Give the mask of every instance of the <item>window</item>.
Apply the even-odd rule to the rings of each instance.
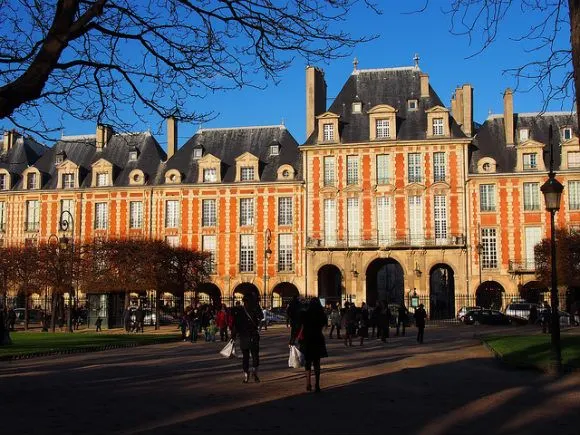
[[[526,227],[525,230],[525,270],[535,270],[535,246],[542,241],[542,236],[541,227]]]
[[[377,119],[376,122],[376,137],[377,139],[384,138],[390,138],[390,123],[388,119]]]
[[[424,224],[423,211],[422,200],[421,196],[409,196],[408,199],[409,221],[409,236],[411,244],[424,244]]]
[[[407,103],[408,110],[413,111],[417,110],[418,107],[417,100],[413,100],[408,100],[408,105]]]
[[[347,185],[354,185],[358,184],[359,174],[359,160],[358,156],[354,156],[350,155],[352,156],[347,156]]]
[[[527,153],[523,154],[523,170],[537,170],[537,154],[535,153]]]
[[[71,226],[73,223],[70,218],[74,216],[74,199],[62,199],[60,202],[60,212],[61,220],[64,224],[65,229],[67,226],[72,229]]]
[[[540,210],[539,187],[539,183],[523,183],[524,197],[524,211]]]
[[[166,204],[165,211],[165,228],[178,228],[179,224],[179,200],[167,200],[165,206]]]
[[[519,133],[519,141],[522,142],[523,142],[529,139],[529,130],[526,128],[522,128],[524,129],[520,129],[518,133]]]
[[[434,136],[441,135],[445,134],[444,133],[444,122],[443,118],[433,118],[432,123],[432,131]]]
[[[572,128],[568,127],[562,129],[562,136],[564,141],[567,141],[571,139],[572,137]]]
[[[217,182],[217,173],[216,168],[205,168],[203,171],[203,182],[206,183],[213,183]]]
[[[204,235],[202,238],[202,250],[210,254],[206,264],[209,273],[215,273],[216,267],[215,269],[216,259],[216,235]]]
[[[57,153],[55,159],[55,165],[57,165],[61,164],[64,160],[65,155],[64,152],[60,151],[62,152]]]
[[[325,123],[327,124],[323,124],[323,139],[325,142],[328,141],[333,141],[334,139],[334,125],[329,123]]]
[[[293,211],[292,202],[292,197],[281,197],[278,201],[278,225],[292,225],[292,215]]]
[[[247,226],[254,225],[254,200],[251,198],[240,198],[240,226]]]
[[[202,226],[206,227],[211,226],[215,226],[217,217],[216,203],[216,199],[203,199],[202,202]]]
[[[569,194],[569,210],[580,210],[580,181],[569,181],[568,184],[569,190],[568,188]]]
[[[129,161],[136,161],[138,157],[138,155],[137,151],[130,151],[129,154]]]
[[[480,260],[482,268],[487,269],[496,269],[498,266],[497,249],[496,228],[481,228],[481,235],[482,257]]]
[[[568,152],[567,154],[568,164],[568,168],[580,168],[580,152]]]
[[[200,159],[202,156],[203,152],[202,148],[196,147],[198,148],[194,148],[193,153],[193,158],[196,160]]]
[[[27,213],[26,217],[25,230],[28,231],[38,231],[39,229],[40,218],[39,213],[39,200],[30,200],[26,202]]]
[[[130,201],[130,218],[129,227],[132,229],[142,228],[143,224],[143,203],[140,201]]]
[[[335,160],[334,156],[325,156],[324,159],[324,186],[334,186],[335,182]]]
[[[434,195],[434,215],[435,237],[435,241],[437,245],[443,244],[447,243],[447,218],[446,197],[443,195]]]
[[[421,153],[408,153],[408,183],[418,182],[422,182],[421,171]]]
[[[179,236],[171,235],[173,236],[166,236],[165,239],[166,244],[170,246],[171,247],[179,247]]]
[[[254,235],[244,234],[240,236],[240,272],[254,272]]]
[[[34,172],[29,172],[27,175],[27,189],[36,189],[36,175],[38,175]]]
[[[108,204],[103,202],[104,203],[95,203],[95,223],[94,225],[95,229],[106,229],[108,221]]]
[[[62,188],[65,189],[71,189],[75,187],[74,173],[63,173],[62,176]]]
[[[336,201],[333,199],[324,199],[324,242],[326,246],[334,246],[336,243]]]
[[[352,103],[352,113],[354,114],[358,114],[362,112],[362,103],[360,102],[356,102]]]
[[[359,207],[359,198],[347,198],[347,224],[348,246],[356,246],[360,244],[360,225],[359,218],[360,214]]]
[[[7,182],[8,178],[6,174],[0,174],[0,190],[7,190],[8,184],[7,186]]]
[[[386,154],[381,154],[376,156],[376,172],[377,184],[385,184],[389,183],[389,175],[390,159],[390,155]]]
[[[108,184],[108,173],[104,172],[105,173],[97,173],[97,175],[96,186],[99,187],[107,186]]]
[[[278,253],[278,270],[281,272],[289,272],[293,271],[293,234],[279,234]]]
[[[495,184],[481,184],[480,187],[480,211],[495,211],[496,208],[495,203]]]
[[[5,202],[0,202],[0,232],[5,232],[6,216],[6,209]]]
[[[491,164],[488,162],[487,162],[482,165],[482,168],[484,172],[489,172],[491,169]]]
[[[433,154],[434,176],[434,182],[441,182],[445,181],[446,177],[446,173],[445,154],[444,152],[436,152]]]
[[[377,197],[376,201],[377,213],[377,227],[379,242],[381,244],[391,244],[393,232],[393,214],[391,197],[381,196],[383,197]]]
[[[270,148],[270,154],[271,156],[275,156],[279,155],[279,145],[271,145]]]
[[[242,167],[240,170],[240,180],[243,181],[253,181],[255,180],[254,175],[254,167],[252,166],[250,167]]]

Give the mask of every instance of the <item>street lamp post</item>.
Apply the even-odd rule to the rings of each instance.
[[[550,221],[551,229],[550,233],[551,259],[551,340],[555,370],[560,373],[562,364],[561,357],[560,328],[558,308],[559,302],[557,288],[556,244],[555,235],[555,213],[559,210],[561,197],[564,186],[556,180],[553,168],[552,129],[552,125],[549,125],[550,166],[549,179],[540,187],[545,199],[546,210],[550,212]]]
[[[272,252],[270,248],[271,240],[271,231],[268,227],[265,231],[264,242],[265,246],[264,251],[264,279],[263,302],[263,307],[266,308],[267,298],[267,291],[268,289],[267,280],[268,282],[267,264],[268,259]]]
[[[71,248],[71,285],[69,291],[69,305],[68,328],[69,332],[73,332],[73,325],[72,321],[73,311],[73,301],[76,295],[73,295],[74,289],[73,281],[74,269],[74,219],[72,213],[68,210],[63,210],[60,215],[59,222],[59,229],[64,232],[68,232],[70,227],[71,236],[71,240],[70,244]],[[68,245],[68,240],[64,235],[61,239],[61,243],[64,245]]]

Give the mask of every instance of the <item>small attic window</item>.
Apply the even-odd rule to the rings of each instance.
[[[418,103],[416,99],[411,99],[413,100],[408,100],[407,105],[408,110],[413,111],[417,110],[418,108]]]
[[[66,157],[66,153],[65,155],[64,151],[62,151],[56,154],[55,163],[57,165],[61,164],[65,159]]]
[[[572,137],[572,128],[568,127],[566,127],[562,129],[562,137],[564,141],[567,141],[571,139]]]
[[[486,172],[490,172],[491,168],[491,164],[488,162],[487,162],[482,165],[482,168],[485,173]]]
[[[290,171],[288,170],[283,170],[282,174],[283,178],[287,178],[290,177]]]
[[[273,144],[271,145],[270,146],[270,156],[275,156],[279,155],[280,147],[278,144]]]
[[[136,161],[138,157],[138,152],[135,150],[129,152],[129,161]]]
[[[525,128],[521,128],[518,132],[519,141],[522,142],[527,141],[529,138],[529,129]]]
[[[352,112],[353,114],[362,113],[362,102],[353,102],[352,105]]]
[[[196,160],[200,159],[202,158],[203,150],[201,147],[196,147],[198,148],[194,148],[193,153],[193,159]]]

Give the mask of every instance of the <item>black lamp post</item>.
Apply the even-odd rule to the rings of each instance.
[[[270,248],[271,240],[271,231],[268,227],[265,231],[264,242],[265,246],[264,253],[264,279],[263,302],[263,308],[266,308],[268,287],[267,283],[268,279],[267,266],[267,262],[272,252]]]
[[[68,328],[69,332],[73,332],[73,325],[72,321],[73,313],[73,301],[75,296],[73,295],[74,289],[73,281],[74,269],[74,220],[71,212],[67,210],[63,210],[60,215],[59,222],[59,231],[68,232],[70,227],[71,235],[70,243],[71,249],[71,283],[69,291],[69,305]],[[65,236],[60,239],[62,246],[68,246],[69,239]]]
[[[559,210],[561,197],[564,187],[561,183],[556,180],[553,168],[552,131],[552,127],[550,124],[549,131],[550,161],[550,170],[548,180],[540,187],[545,199],[546,210],[550,212],[550,218],[551,230],[550,234],[551,258],[551,335],[551,342],[555,367],[556,371],[560,373],[562,364],[561,357],[560,330],[558,307],[559,303],[558,299],[557,284],[556,250],[555,229],[555,213]]]

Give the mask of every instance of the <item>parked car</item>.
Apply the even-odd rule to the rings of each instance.
[[[523,318],[521,319],[529,320],[532,307],[536,306],[538,317],[543,308],[540,304],[524,302],[517,302],[515,303],[511,303],[506,306],[504,313],[509,316]]]
[[[464,320],[465,314],[469,311],[481,310],[484,307],[476,306],[462,306],[459,310],[457,314],[457,319],[461,322],[465,321]]]
[[[495,325],[509,325],[513,324],[520,325],[524,325],[528,323],[527,320],[517,317],[509,316],[498,310],[486,309],[482,309],[478,310],[467,311],[464,316],[464,323],[468,325],[476,324]]]
[[[266,309],[268,310],[264,310],[264,321],[265,319],[267,325],[276,324],[285,324],[286,322],[286,316],[282,314],[280,314],[270,309]]]
[[[41,324],[42,320],[43,311],[38,309],[29,309],[28,312],[29,324]],[[23,325],[25,321],[25,308],[17,308],[13,311],[15,311],[16,315],[16,319],[15,323],[18,325]]]
[[[149,309],[143,309],[144,315],[143,325],[146,326],[154,326],[156,323],[156,313]],[[129,307],[129,309],[131,312],[130,318],[132,322],[136,322],[136,315],[137,307],[133,306]]]

